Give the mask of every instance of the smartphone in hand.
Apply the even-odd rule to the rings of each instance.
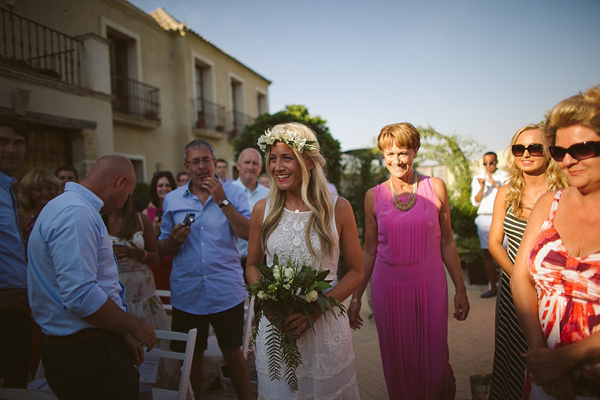
[[[195,214],[193,213],[187,213],[182,223],[183,225],[184,226],[189,227],[195,220]]]

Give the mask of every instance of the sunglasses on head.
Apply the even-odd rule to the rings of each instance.
[[[527,147],[523,145],[519,144],[513,145],[511,149],[513,156],[518,157],[523,156],[526,150],[532,156],[542,156],[544,153],[544,148],[543,144],[535,143],[530,143]]]
[[[588,141],[586,142],[576,143],[568,148],[564,148],[559,146],[549,146],[549,150],[551,155],[553,159],[558,162],[562,162],[567,153],[571,155],[571,157],[579,161],[595,157],[600,156],[600,141]]]

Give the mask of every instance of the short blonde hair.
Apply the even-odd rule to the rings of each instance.
[[[50,170],[42,168],[33,168],[27,172],[20,182],[19,185],[23,197],[21,204],[22,208],[26,210],[30,210],[35,206],[30,192],[41,182],[48,182],[55,188],[58,194],[60,190],[60,182],[58,179]]]
[[[403,122],[404,123],[399,123],[387,125],[382,128],[378,136],[377,141],[378,146],[381,151],[391,148],[394,144],[400,148],[408,148],[417,151],[420,146],[420,135],[416,128],[411,123]]]
[[[552,110],[548,116],[545,125],[544,135],[547,142],[551,146],[555,144],[556,140],[556,133],[558,129],[580,124],[593,130],[600,136],[600,85],[590,87],[587,91],[586,91],[561,101]]]

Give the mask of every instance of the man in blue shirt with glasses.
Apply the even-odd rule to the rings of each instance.
[[[171,277],[172,331],[186,332],[196,327],[198,331],[190,378],[193,391],[200,394],[202,387],[202,359],[207,346],[208,329],[209,323],[213,326],[218,342],[228,366],[232,383],[238,399],[248,399],[250,387],[247,364],[241,349],[243,337],[244,315],[244,302],[247,298],[237,245],[237,238],[248,239],[250,212],[247,199],[242,189],[231,183],[223,183],[215,173],[217,159],[215,151],[211,144],[202,140],[194,140],[185,147],[183,154],[184,165],[190,177],[188,184],[165,195],[163,207],[164,212],[159,241],[160,253],[174,256]]]

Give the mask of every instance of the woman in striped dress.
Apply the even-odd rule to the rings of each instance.
[[[550,158],[547,150],[543,144],[543,133],[540,126],[532,124],[520,128],[511,140],[511,153],[508,159],[508,169],[510,176],[507,184],[499,189],[494,205],[493,219],[490,231],[489,246],[490,253],[502,268],[497,304],[495,347],[492,382],[489,399],[521,399],[525,380],[525,359],[520,355],[528,351],[528,346],[517,320],[512,294],[510,288],[510,280],[517,252],[531,211],[538,198],[547,191],[561,189],[566,186],[566,180],[555,162]],[[506,251],[503,245],[505,235],[509,243]]]

